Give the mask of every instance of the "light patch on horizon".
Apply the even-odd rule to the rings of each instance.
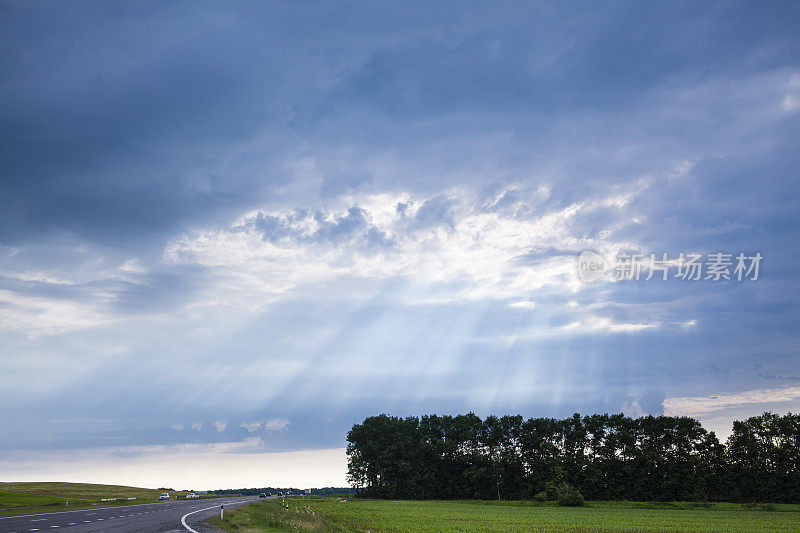
[[[759,404],[770,404],[786,402],[794,402],[800,399],[800,387],[781,388],[754,390],[704,397],[680,397],[666,398],[663,403],[665,415],[678,416],[703,417],[712,413],[735,407],[751,406],[757,409]]]
[[[257,437],[239,442],[204,444],[181,444],[177,445],[80,449],[49,451],[18,451],[6,454],[0,460],[0,470],[9,478],[23,478],[27,481],[55,481],[99,483],[145,487],[170,486],[200,490],[234,487],[287,486],[297,487],[346,486],[346,449],[340,448],[283,452],[264,452]]]

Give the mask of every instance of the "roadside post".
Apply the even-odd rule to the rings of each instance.
[[[224,517],[224,504],[221,504],[220,507],[220,519],[222,520]]]

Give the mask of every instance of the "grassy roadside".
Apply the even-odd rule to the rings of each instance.
[[[0,516],[50,512],[117,505],[132,505],[157,502],[161,492],[169,492],[171,500],[177,498],[183,499],[187,493],[183,491],[167,491],[127,486],[53,482],[0,482]],[[137,498],[134,500],[112,501],[102,502],[102,498]]]
[[[226,513],[224,520],[212,519],[214,525],[232,533],[289,532],[432,532],[438,533],[500,531],[595,531],[612,532],[635,531],[800,531],[800,505],[751,506],[727,503],[697,504],[682,502],[648,503],[642,502],[588,502],[584,508],[559,507],[553,503],[519,502],[350,500],[338,498],[289,499],[289,511],[283,508],[280,500],[261,501]]]

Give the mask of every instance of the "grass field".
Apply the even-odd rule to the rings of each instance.
[[[58,482],[0,482],[0,516],[41,512],[52,512],[97,506],[138,504],[158,501],[158,497],[163,491],[151,489],[125,486]],[[102,498],[132,498],[137,498],[131,501],[101,502]],[[170,498],[185,497],[186,491],[165,491],[170,493]]]
[[[319,531],[324,532],[474,532],[499,531],[507,532],[554,531],[574,532],[581,531],[623,532],[634,531],[744,531],[800,531],[800,505],[749,506],[736,504],[649,503],[629,502],[588,502],[585,507],[575,508],[560,507],[552,503],[460,501],[403,501],[322,499],[290,500],[290,510],[284,510],[279,499],[261,502],[230,512],[222,522],[217,517],[212,521],[218,526],[235,533]]]

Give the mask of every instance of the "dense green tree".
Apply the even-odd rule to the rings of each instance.
[[[741,501],[796,501],[800,492],[800,424],[800,416],[791,414],[782,417],[772,413],[765,413],[761,415],[734,422],[733,431],[727,442],[727,459],[729,467],[729,475],[728,482],[732,493]]]
[[[715,500],[796,502],[800,499],[800,417],[790,414],[783,416],[768,413],[736,423],[726,445],[721,444],[714,433],[707,432],[698,421],[687,417],[648,416],[632,419],[621,414],[575,415],[567,419],[535,418],[525,420],[520,416],[490,416],[483,420],[473,413],[455,416],[392,417],[387,415],[371,416],[348,432],[349,481],[370,496],[386,498],[441,498],[524,499],[547,493],[553,498],[563,486],[572,486],[591,499],[678,500],[706,501]]]

